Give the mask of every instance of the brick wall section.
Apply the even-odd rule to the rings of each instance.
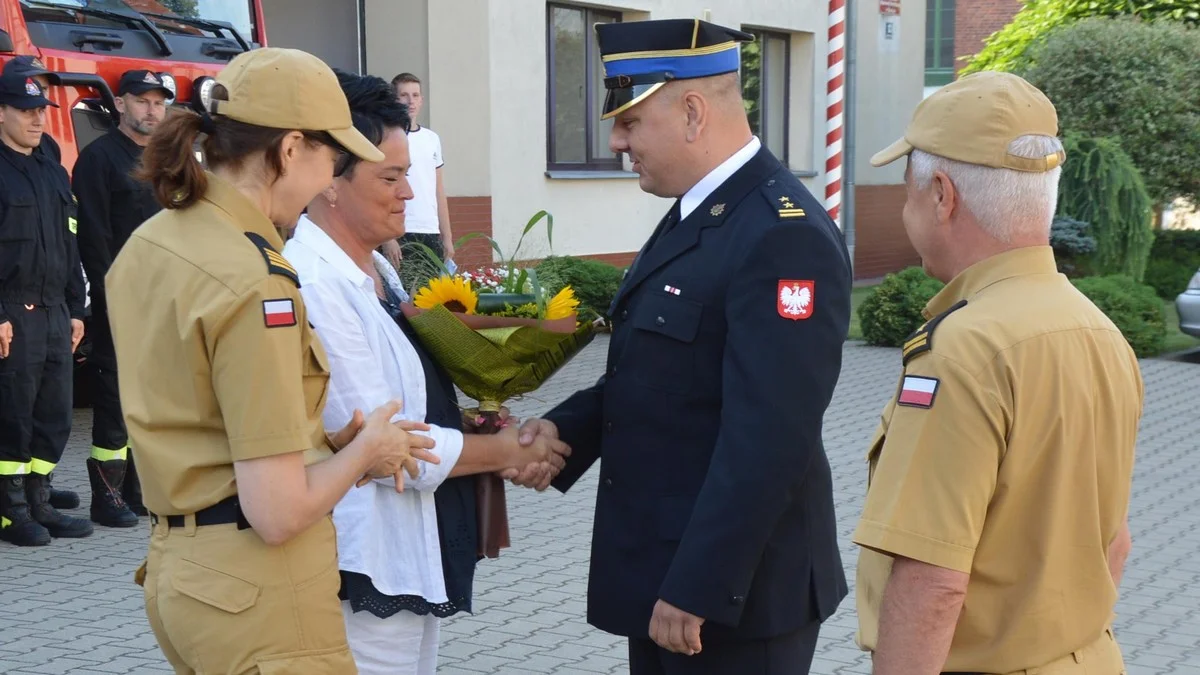
[[[966,66],[967,61],[959,61],[957,57],[974,55],[982,50],[986,38],[1007,24],[1022,6],[1020,0],[956,0],[955,11],[955,43],[956,71]]]
[[[901,215],[906,196],[905,185],[860,185],[855,187],[855,225],[856,229],[855,279],[874,279],[910,266],[920,264],[920,260],[907,238],[901,219]]]
[[[453,235],[455,240],[472,233],[479,233],[490,238],[493,233],[491,196],[483,197],[448,197],[448,204],[453,231]],[[488,264],[492,261],[492,250],[489,243],[480,237],[466,243],[461,250],[456,252],[455,263],[461,267],[471,267]]]

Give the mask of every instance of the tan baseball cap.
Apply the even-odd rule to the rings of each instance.
[[[266,47],[245,52],[233,58],[217,77],[216,82],[226,90],[226,100],[213,98],[210,111],[242,122],[268,128],[326,132],[348,151],[365,161],[380,162],[385,155],[354,127],[348,102],[332,69],[316,56],[297,49]]]
[[[1060,166],[1065,160],[1065,153],[1061,151],[1038,158],[1018,157],[1007,152],[1011,142],[1024,135],[1057,136],[1059,130],[1056,110],[1048,98],[1039,90],[1020,77],[1008,73],[987,71],[968,75],[943,87],[922,101],[917,107],[903,137],[871,158],[871,164],[876,167],[886,165],[918,149],[938,156],[971,164],[1029,172],[1045,172]]]

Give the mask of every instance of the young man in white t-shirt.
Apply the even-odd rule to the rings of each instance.
[[[408,134],[411,163],[408,179],[415,196],[407,202],[405,222],[406,233],[398,242],[398,246],[386,246],[384,252],[398,270],[402,270],[399,261],[401,248],[411,256],[410,243],[419,242],[434,250],[444,260],[451,260],[455,254],[447,199],[445,193],[442,173],[443,161],[440,137],[430,129],[420,126],[416,121],[423,104],[421,80],[411,73],[401,73],[391,80],[400,103],[406,104],[413,125]]]

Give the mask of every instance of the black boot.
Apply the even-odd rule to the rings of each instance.
[[[127,506],[120,493],[122,484],[126,477],[126,462],[122,460],[111,460],[103,462],[90,457],[86,463],[92,493],[91,502],[91,521],[104,526],[122,528],[135,527],[138,523],[138,517]]]
[[[48,530],[52,537],[63,538],[81,538],[89,536],[93,533],[93,527],[91,523],[84,519],[70,517],[60,513],[49,503],[49,491],[47,477],[39,474],[26,475],[25,484],[30,513],[35,520]]]
[[[80,503],[79,495],[73,491],[54,488],[51,483],[49,501],[50,505],[57,509],[74,509],[79,507]],[[48,479],[52,484],[53,476],[53,472],[49,475]]]
[[[128,463],[123,483],[121,487],[121,495],[130,511],[138,516],[148,516],[149,514],[143,503],[141,486],[135,463],[133,450],[131,448],[128,452]]]
[[[26,495],[25,475],[10,476],[0,476],[0,539],[21,546],[42,546],[50,543],[51,538],[47,529],[34,520],[31,515]]]

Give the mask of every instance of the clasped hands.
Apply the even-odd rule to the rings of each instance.
[[[345,448],[351,441],[360,441],[375,450],[373,454],[374,460],[365,475],[356,482],[356,486],[361,487],[373,479],[394,477],[396,492],[404,492],[404,473],[415,479],[419,474],[418,460],[440,465],[441,458],[429,451],[436,446],[433,438],[409,432],[430,430],[429,424],[406,420],[390,421],[402,408],[402,403],[396,399],[380,406],[365,417],[361,411],[356,409],[349,423],[333,434],[326,436],[328,443],[335,452]]]
[[[497,473],[500,478],[511,481],[516,485],[544,491],[553,479],[565,466],[565,460],[571,453],[570,447],[559,439],[556,428],[550,422],[531,418],[518,429],[519,419],[510,415],[508,408],[500,408],[500,418],[504,420],[499,435],[508,437],[515,451],[513,455],[517,460],[512,466]],[[464,426],[470,430],[478,427],[482,419],[464,419]],[[547,433],[535,433],[541,421],[546,423]]]

